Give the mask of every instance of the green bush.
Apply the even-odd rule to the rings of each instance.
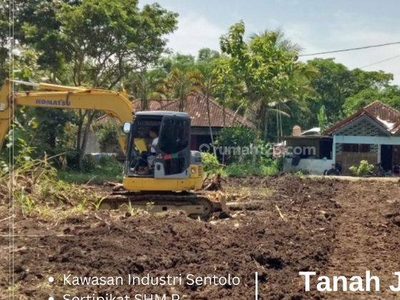
[[[82,171],[85,172],[91,172],[95,170],[96,168],[96,163],[97,163],[95,158],[91,155],[85,155],[83,162],[83,166]]]
[[[254,130],[244,127],[226,127],[222,128],[217,138],[212,146],[216,148],[219,154],[225,154],[224,162],[241,162],[245,160],[245,158],[250,157],[250,155],[244,156],[238,154],[230,153],[230,151],[235,152],[234,148],[235,149],[242,149],[245,147],[250,147],[250,145],[254,144],[255,139],[255,135]],[[226,149],[230,149],[229,151]]]
[[[310,175],[310,172],[308,170],[304,169],[297,169],[293,170],[292,172],[289,172],[293,175],[301,177],[305,175]]]
[[[248,146],[255,141],[255,133],[252,129],[245,127],[225,127],[221,129],[221,130],[216,141],[214,143],[215,146],[227,147],[234,146],[234,147],[239,146],[239,147]]]
[[[106,174],[118,176],[122,174],[123,170],[123,164],[117,160],[114,156],[101,156],[99,160],[97,165],[96,166],[96,170],[101,171]]]
[[[77,170],[59,171],[58,174],[59,179],[63,180],[70,183],[76,183],[83,184],[89,182],[96,184],[103,184],[105,181],[120,182],[122,181],[123,173],[123,164],[113,157],[106,157],[102,156],[99,160],[95,160],[92,156],[91,160],[90,158],[91,166],[88,170],[83,170],[81,171]]]
[[[111,145],[119,145],[117,129],[115,125],[109,122],[106,123],[101,125],[96,133],[99,141],[101,152],[108,152],[108,151],[107,147]]]
[[[220,164],[217,158],[214,154],[210,153],[202,152],[201,155],[202,156],[202,160],[203,168],[206,173],[215,174],[220,173],[222,169]]]
[[[264,166],[263,169],[265,175],[269,176],[273,176],[278,175],[279,171],[280,171],[275,164],[273,164],[269,166]]]
[[[352,166],[348,169],[356,176],[364,176],[369,174],[373,171],[374,167],[374,165],[373,164],[369,164],[368,161],[364,160],[362,160],[357,168],[357,166]]]
[[[225,175],[234,177],[257,176],[274,176],[278,174],[280,170],[280,160],[276,159],[270,159],[262,164],[256,164],[254,165],[250,163],[243,163],[235,162],[228,165],[224,170]]]
[[[255,166],[251,165],[252,164],[235,163],[231,163],[225,168],[225,172],[227,176],[236,177],[242,177],[254,175],[256,176],[260,176],[265,175],[264,172],[263,167],[259,165]]]

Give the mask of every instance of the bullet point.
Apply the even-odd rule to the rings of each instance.
[[[53,297],[49,297],[48,300],[54,300],[54,298]]]
[[[50,283],[54,282],[54,277],[50,276],[48,279],[48,280]],[[49,297],[49,299],[50,299],[50,298]]]

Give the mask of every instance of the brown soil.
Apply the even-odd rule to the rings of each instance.
[[[17,213],[13,228],[4,205],[0,214],[0,268],[0,285],[4,299],[13,293],[16,299],[48,299],[49,295],[61,300],[65,294],[80,296],[112,294],[116,296],[132,295],[141,293],[178,294],[184,299],[254,299],[255,271],[259,276],[259,299],[395,299],[396,295],[388,289],[391,272],[400,271],[400,186],[398,182],[344,181],[332,179],[315,179],[285,176],[274,178],[253,178],[230,179],[224,183],[224,192],[231,211],[229,219],[216,216],[207,222],[187,218],[183,213],[173,212],[161,215],[116,213],[106,211],[90,212],[54,221],[45,218],[27,217]],[[242,281],[236,287],[228,284],[220,286],[211,285],[135,286],[125,284],[118,286],[63,286],[63,275],[82,276],[122,276],[125,280],[129,274],[160,276],[168,275],[185,277],[189,273],[199,276],[237,276]],[[304,292],[304,281],[298,271],[314,271],[321,275],[364,275],[366,269],[381,278],[381,291],[376,293],[319,293],[312,284],[311,292]],[[57,280],[51,284],[46,280],[51,275]],[[15,283],[14,290],[9,287],[12,276]],[[14,233],[13,238],[9,236],[10,231]]]

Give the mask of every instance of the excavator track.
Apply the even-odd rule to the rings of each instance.
[[[219,203],[211,201],[206,195],[197,193],[183,192],[145,192],[116,191],[111,194],[102,200],[100,205],[100,209],[119,209],[125,206],[129,207],[131,209],[142,209],[151,212],[166,212],[172,210],[180,210],[186,212],[189,217],[195,218],[208,219],[213,212],[221,211],[221,206]]]

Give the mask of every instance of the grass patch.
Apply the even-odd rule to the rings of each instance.
[[[50,217],[52,213],[60,209],[65,211],[69,210],[75,214],[83,213],[85,210],[96,209],[96,204],[103,198],[104,194],[102,190],[91,186],[68,183],[59,179],[57,171],[52,165],[49,159],[31,159],[28,157],[18,163],[20,164],[14,166],[12,170],[8,170],[0,174],[0,195],[4,196],[2,200],[7,204],[12,199],[23,215],[39,215],[45,217]]]
[[[68,183],[83,184],[87,184],[87,183],[100,185],[107,181],[118,182],[122,182],[123,176],[123,164],[112,157],[102,157],[99,161],[94,164],[93,168],[89,171],[78,171],[70,170],[64,171],[62,170],[58,171],[58,178]]]
[[[228,187],[230,186],[226,187],[226,193],[228,198],[233,195],[240,198],[255,198],[259,197],[268,198],[272,195],[274,191],[272,189],[261,187],[251,187],[243,186],[239,188],[235,187]]]
[[[273,176],[278,174],[280,170],[277,162],[271,161],[273,162],[265,165],[259,165],[261,164],[254,165],[250,162],[246,163],[233,163],[228,165],[224,170],[224,175],[232,177],[236,177],[257,176]]]

